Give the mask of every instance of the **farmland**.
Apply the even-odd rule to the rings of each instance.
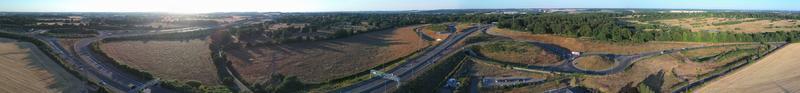
[[[714,54],[708,54],[711,55],[724,55],[728,57],[716,57],[719,59],[712,62],[693,62],[688,60],[689,58],[680,56],[680,53],[673,53],[651,57],[638,61],[626,71],[619,74],[615,74],[606,76],[592,77],[588,77],[581,80],[581,84],[591,88],[594,88],[604,92],[637,91],[635,90],[626,89],[626,87],[640,87],[640,84],[644,84],[655,91],[668,92],[684,85],[689,82],[694,82],[710,75],[710,74],[718,72],[727,68],[728,64],[732,64],[735,62],[740,62],[736,59],[741,59],[753,54],[755,51],[751,50],[760,50],[764,49],[762,45],[762,48],[753,47],[748,49],[733,50],[737,52]]]
[[[472,66],[471,66],[470,70],[475,72],[471,72],[471,76],[484,77],[527,77],[541,79],[550,78],[554,78],[559,75],[544,73],[540,73],[530,72],[515,70],[507,68],[504,68],[498,65],[488,64],[481,62],[472,62]],[[567,86],[566,83],[552,82],[546,82],[546,83],[521,87],[517,88],[503,89],[480,89],[479,92],[511,92],[520,93],[524,92],[528,93],[535,92],[542,92],[550,89]],[[478,83],[477,81],[472,83]]]
[[[207,84],[218,84],[217,70],[210,58],[211,53],[208,47],[208,41],[197,39],[190,39],[192,40],[174,41],[161,41],[157,40],[151,41],[122,41],[102,42],[101,47],[102,51],[119,63],[131,66],[137,69],[149,72],[157,77],[167,79],[190,80],[197,80]]]
[[[484,45],[478,46],[476,50],[480,53],[492,59],[499,60],[499,61],[515,63],[522,64],[534,65],[543,66],[556,65],[561,63],[561,58],[553,53],[542,48],[528,43],[522,42],[504,41],[493,43]]]
[[[420,30],[423,34],[430,37],[435,40],[440,39],[442,40],[447,38],[449,36],[455,32],[448,32],[448,26],[451,24],[455,24],[455,31],[462,31],[472,26],[467,23],[442,23],[440,24],[436,24],[428,25],[421,28],[424,28]],[[437,44],[440,42],[433,42],[433,44]]]
[[[593,40],[586,38],[572,38],[563,36],[544,34],[533,34],[522,32],[506,29],[496,28],[492,28],[487,32],[492,34],[499,35],[512,38],[516,40],[533,40],[548,43],[555,44],[568,49],[572,51],[585,52],[603,52],[619,54],[631,54],[643,52],[647,52],[656,50],[660,50],[678,48],[700,46],[708,46],[726,44],[739,44],[737,43],[711,43],[689,42],[675,42],[659,41],[639,43],[627,42],[610,42]]]
[[[794,92],[800,88],[800,82],[797,80],[800,75],[796,73],[796,68],[800,65],[796,62],[800,62],[800,58],[796,57],[796,56],[800,50],[800,44],[795,43],[787,45],[783,48],[777,50],[773,53],[766,56],[760,60],[748,66],[746,66],[737,71],[731,73],[708,83],[696,90],[695,92],[706,93],[714,92],[723,93],[739,93],[762,92]]]
[[[233,62],[233,66],[245,81],[252,83],[262,82],[269,79],[271,75],[278,74],[282,74],[288,76],[295,76],[305,83],[318,83],[333,79],[344,77],[358,72],[368,70],[372,67],[410,54],[429,45],[413,31],[414,26],[409,26],[395,29],[370,32],[340,39],[294,43],[256,47],[239,48],[226,51],[229,60]]]
[[[622,72],[614,74],[594,76],[578,76],[572,84],[596,90],[600,92],[620,92],[641,91],[637,88],[649,87],[652,91],[669,92],[677,88],[682,87],[691,82],[706,78],[711,75],[728,69],[730,65],[740,63],[739,59],[745,58],[759,51],[765,51],[764,45],[749,43],[706,43],[684,42],[657,42],[659,41],[638,43],[630,42],[609,42],[592,40],[588,38],[572,38],[563,36],[553,35],[530,34],[503,29],[494,28],[489,30],[489,34],[502,36],[511,38],[515,40],[522,40],[537,41],[554,44],[568,49],[572,51],[578,51],[596,53],[605,53],[625,55],[633,55],[645,52],[650,52],[671,49],[678,49],[688,47],[713,46],[719,47],[708,47],[684,50],[676,52],[657,55],[639,60]],[[590,55],[575,59],[575,66],[583,69],[592,70],[603,70],[616,65],[613,60],[605,58],[605,56]],[[550,86],[545,83],[544,84],[522,87],[529,87]],[[512,88],[512,90],[521,90],[521,88]],[[730,44],[746,44],[744,45],[729,45]],[[506,59],[515,59],[513,58],[503,58]],[[719,46],[717,45],[726,45],[728,46]],[[500,57],[491,57],[494,58],[502,58]]]
[[[33,44],[26,42],[20,42],[3,38],[0,38],[0,72],[0,80],[4,80],[0,84],[0,92],[13,93],[53,93],[58,92],[71,93],[84,91],[86,87],[86,83],[68,72],[62,67],[54,61],[49,58],[41,51],[36,48]]]
[[[607,69],[614,66],[615,65],[613,61],[614,60],[611,60],[602,56],[592,55],[594,56],[589,56],[577,58],[575,61],[576,61],[576,66],[582,68],[582,69],[595,70],[602,70]]]
[[[701,31],[721,31],[743,33],[771,32],[780,31],[800,31],[800,23],[798,20],[784,19],[780,20],[776,19],[768,19],[746,18],[724,18],[710,17],[706,18],[700,17],[693,18],[688,18],[672,19],[658,20],[654,22],[666,24],[672,26],[676,26],[684,28],[689,29],[696,32]]]

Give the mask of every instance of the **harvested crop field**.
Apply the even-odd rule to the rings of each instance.
[[[751,18],[683,18],[679,19],[674,19],[660,20],[654,21],[668,25],[672,26],[676,26],[689,29],[696,32],[699,31],[724,31],[728,32],[751,33],[764,32],[787,31],[800,31],[800,22],[797,20],[770,20]]]
[[[77,77],[66,71],[65,69],[45,55],[42,51],[38,50],[32,43],[24,42],[18,42],[10,39],[0,38],[0,81],[0,92],[7,93],[57,93],[61,92],[66,93],[76,93],[84,91],[86,88],[86,82],[81,80]]]
[[[209,49],[209,43],[204,40],[192,39],[193,40],[175,41],[121,41],[105,42],[101,44],[102,51],[118,62],[131,66],[137,69],[149,72],[157,77],[165,79],[192,80],[197,80],[207,84],[218,84],[217,70],[210,57],[212,52]]]
[[[715,71],[734,61],[735,60],[716,60],[712,62],[698,62],[686,61],[689,59],[680,55],[680,53],[670,53],[672,54],[667,54],[646,58],[635,63],[624,72],[610,75],[593,77],[588,77],[581,79],[579,84],[605,92],[612,93],[624,91],[632,91],[630,90],[625,90],[633,87],[637,87],[637,85],[644,82],[653,85],[650,87],[655,87],[654,91],[669,92],[690,82],[694,82],[702,78],[706,75]],[[742,52],[743,54],[732,55],[729,59],[736,59],[744,57],[751,54]]]
[[[671,72],[672,68],[679,66],[679,59],[674,58],[670,56],[664,55],[640,61],[634,64],[630,67],[624,72],[610,75],[595,77],[591,77],[583,78],[579,83],[588,87],[596,89],[606,93],[616,93],[622,91],[624,87],[634,87],[643,80],[649,75],[656,73],[660,71]]]
[[[706,84],[695,91],[699,93],[768,93],[791,92],[797,92],[800,88],[800,73],[797,73],[796,68],[800,67],[800,57],[796,57],[800,54],[800,44],[795,43],[784,46],[784,48],[777,50],[773,53],[754,63],[744,67],[737,71],[731,73]]]
[[[542,66],[548,66],[557,65],[561,63],[561,59],[555,54],[545,50],[543,48],[524,42],[505,41],[501,41],[479,46],[476,47],[478,52],[485,56],[495,60],[514,63],[523,64]]]
[[[422,28],[425,28],[420,30],[426,35],[431,37],[435,39],[444,39],[448,37],[452,33],[438,33],[444,31],[435,31],[430,27],[434,25],[429,25],[425,27]],[[457,23],[455,28],[457,32],[461,32],[466,29],[472,27],[472,25],[468,23]],[[446,24],[436,24],[439,25],[449,25],[449,23],[444,23]]]
[[[508,68],[504,68],[500,65],[490,64],[485,63],[478,60],[474,60],[470,69],[472,76],[483,77],[527,77],[541,79],[548,79],[557,77],[559,76],[555,74],[545,73],[527,72],[525,71],[515,70]],[[568,85],[565,83],[560,83],[557,81],[548,82],[541,84],[529,85],[521,87],[516,87],[508,89],[480,89],[479,92],[496,93],[504,92],[509,93],[532,93],[543,92],[548,90],[566,86]]]
[[[418,36],[413,30],[414,26],[409,26],[390,30],[378,31],[366,33],[339,39],[318,41],[302,42],[286,44],[255,47],[242,48],[227,50],[228,59],[232,61],[235,69],[242,77],[246,81],[250,83],[258,83],[270,79],[271,74],[281,74],[289,76],[296,76],[304,82],[309,83],[317,83],[343,77],[367,70],[375,66],[409,55],[414,52],[430,45]]]
[[[709,43],[687,42],[658,42],[636,43],[617,43],[600,41],[590,40],[582,38],[573,38],[560,36],[540,34],[531,34],[526,32],[522,32],[505,29],[495,28],[488,29],[488,33],[495,35],[499,35],[512,38],[516,40],[531,40],[548,43],[555,44],[568,49],[572,51],[585,52],[601,52],[619,54],[632,54],[644,52],[649,52],[668,49],[680,48],[700,46],[707,46],[727,44],[740,44],[738,43]]]
[[[519,77],[542,78],[549,78],[554,77],[554,74],[539,73],[531,72],[527,72],[518,70],[514,70],[509,68],[503,68],[502,66],[493,64],[483,63],[485,62],[480,62],[480,60],[473,60],[479,62],[473,62],[472,66],[469,71],[473,71],[473,75],[475,76],[496,77]]]
[[[602,70],[607,69],[616,65],[613,60],[611,60],[602,56],[594,55],[593,56],[589,56],[581,57],[577,58],[575,61],[576,66],[582,69],[593,70]]]
[[[447,38],[451,33],[442,33],[434,31],[426,30],[421,30],[423,33],[424,34],[434,39],[442,39],[442,40]]]

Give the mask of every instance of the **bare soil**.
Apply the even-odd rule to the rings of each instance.
[[[399,58],[410,54],[429,45],[412,30],[415,26],[411,26],[390,30],[378,31],[361,34],[345,38],[331,40],[304,42],[256,47],[241,48],[226,51],[230,60],[233,62],[233,66],[238,73],[249,83],[255,83],[264,81],[269,79],[272,74],[283,74],[289,76],[296,76],[304,82],[309,83],[318,83],[354,74],[358,72],[368,70],[373,67]]]
[[[556,55],[547,51],[540,47],[523,42],[511,42],[515,44],[510,44],[506,42],[497,42],[499,43],[494,43],[480,46],[478,50],[480,53],[489,58],[505,62],[533,65],[542,66],[548,66],[557,65],[561,63],[561,59]],[[501,46],[507,48],[519,49],[517,50],[509,50],[503,51],[493,50],[488,47],[491,46]]]
[[[56,93],[60,92],[69,93],[75,93],[80,92],[86,89],[85,81],[83,81],[68,72],[62,67],[48,57],[34,45],[32,43],[24,42],[18,42],[10,39],[0,38],[0,81],[0,92],[9,93]]]
[[[109,55],[110,57],[119,62],[150,73],[155,75],[157,77],[167,79],[190,80],[197,80],[207,84],[219,84],[216,67],[211,60],[211,52],[208,47],[209,43],[205,40],[195,39],[190,40],[178,41],[126,41],[104,42],[101,46],[102,51]]]
[[[607,69],[611,67],[615,66],[615,64],[613,60],[608,59],[601,56],[593,55],[594,56],[589,56],[577,58],[575,61],[576,66],[583,69],[592,70],[602,70]]]
[[[794,43],[795,44],[790,44],[781,49],[777,50],[773,53],[754,63],[742,68],[739,70],[724,76],[714,81],[708,83],[696,90],[695,92],[702,93],[751,93],[756,92],[767,93],[790,92],[795,92],[800,89],[800,73],[797,73],[796,68],[800,67],[800,57],[796,57],[800,54],[800,44]]]
[[[588,87],[597,89],[603,92],[620,92],[625,87],[634,87],[641,82],[645,82],[645,78],[652,75],[658,74],[659,72],[663,72],[663,77],[659,77],[654,81],[648,81],[659,83],[660,86],[653,86],[655,87],[659,87],[658,91],[665,92],[669,92],[683,82],[693,82],[699,80],[700,76],[715,70],[735,60],[719,60],[712,62],[706,62],[702,63],[686,61],[686,57],[680,56],[680,53],[671,53],[673,54],[668,54],[651,57],[636,62],[624,72],[605,76],[590,77],[584,78],[579,83]],[[740,58],[746,56],[745,54],[735,56],[731,59]]]

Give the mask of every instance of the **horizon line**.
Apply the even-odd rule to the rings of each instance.
[[[716,9],[710,8],[706,9],[702,8],[443,8],[439,9],[417,9],[403,10],[404,9],[397,10],[352,10],[330,11],[293,11],[295,12],[289,11],[222,11],[212,12],[192,13],[187,14],[202,14],[223,13],[244,13],[248,12],[265,13],[271,13],[269,12],[276,13],[274,12],[281,13],[315,13],[338,12],[391,12],[414,11],[424,11],[447,10],[492,10],[515,9],[646,9],[667,10],[671,9],[680,10],[723,10],[758,11],[796,11],[800,12],[800,9],[793,10],[783,9]],[[0,11],[0,13],[173,13],[175,12],[157,11]],[[186,14],[188,13],[176,13],[179,14]]]

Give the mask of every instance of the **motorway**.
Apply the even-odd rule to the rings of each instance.
[[[435,62],[440,59],[447,54],[451,52],[453,48],[456,43],[462,40],[467,36],[478,30],[487,30],[489,26],[480,26],[467,29],[464,32],[449,36],[444,41],[444,43],[442,43],[431,50],[427,50],[420,56],[408,62],[403,63],[399,66],[388,71],[387,72],[395,75],[399,78],[401,82],[411,80],[414,76],[424,72],[423,70],[427,68]],[[397,82],[380,78],[381,77],[374,77],[370,79],[339,90],[333,92],[342,93],[382,93],[389,92],[398,86]]]
[[[136,92],[141,90],[135,90],[131,91],[128,89],[145,89],[141,87],[148,87],[152,91],[157,93],[172,92],[168,90],[157,86],[152,86],[153,84],[148,84],[142,83],[143,79],[137,78],[135,76],[118,69],[108,62],[109,59],[100,59],[102,55],[94,53],[91,49],[91,43],[102,40],[106,38],[117,37],[125,37],[142,36],[164,34],[189,32],[207,30],[215,29],[224,28],[231,24],[224,24],[226,25],[203,27],[192,27],[172,29],[163,30],[155,31],[149,31],[142,33],[118,33],[116,34],[104,31],[98,31],[99,35],[95,37],[81,39],[78,43],[74,44],[73,48],[80,59],[86,64],[90,64],[93,70],[106,77],[110,78],[112,80],[103,80],[106,81],[114,81],[112,85],[116,88],[123,91]],[[119,85],[127,85],[129,84],[133,85],[136,87],[118,86]]]
[[[141,89],[148,88],[152,91],[157,93],[174,92],[157,86],[151,87],[152,83],[158,81],[148,81],[142,78],[137,77],[129,73],[116,68],[116,67],[104,60],[110,60],[108,59],[100,59],[100,55],[93,52],[92,51],[90,46],[93,42],[101,40],[105,38],[114,37],[125,37],[134,36],[151,35],[186,32],[205,30],[223,27],[226,27],[227,25],[222,26],[200,27],[192,27],[154,31],[150,31],[143,33],[128,33],[114,34],[109,32],[99,31],[99,36],[88,38],[83,38],[73,45],[73,51],[64,50],[66,49],[60,43],[57,38],[39,35],[40,32],[35,32],[27,33],[24,35],[44,41],[56,54],[58,56],[67,62],[65,65],[72,65],[73,69],[78,70],[77,72],[82,76],[99,83],[99,85],[108,89],[112,92],[121,93],[135,93],[141,90],[131,90],[134,89]],[[149,82],[146,84],[141,82]],[[132,87],[128,85],[133,85]]]
[[[110,77],[110,75],[120,75],[116,74],[111,74],[107,71],[101,70],[97,70],[97,67],[91,67],[76,56],[73,53],[69,52],[63,48],[56,38],[37,35],[28,35],[32,37],[46,42],[49,48],[56,53],[56,56],[58,56],[68,63],[64,65],[72,65],[72,69],[77,71],[80,75],[85,77],[93,81],[100,82],[101,86],[108,88],[110,91],[119,93],[126,92],[127,87],[127,83],[123,83],[115,82],[109,83],[106,81],[115,81],[123,79],[119,78]],[[130,82],[126,80],[125,82]]]

